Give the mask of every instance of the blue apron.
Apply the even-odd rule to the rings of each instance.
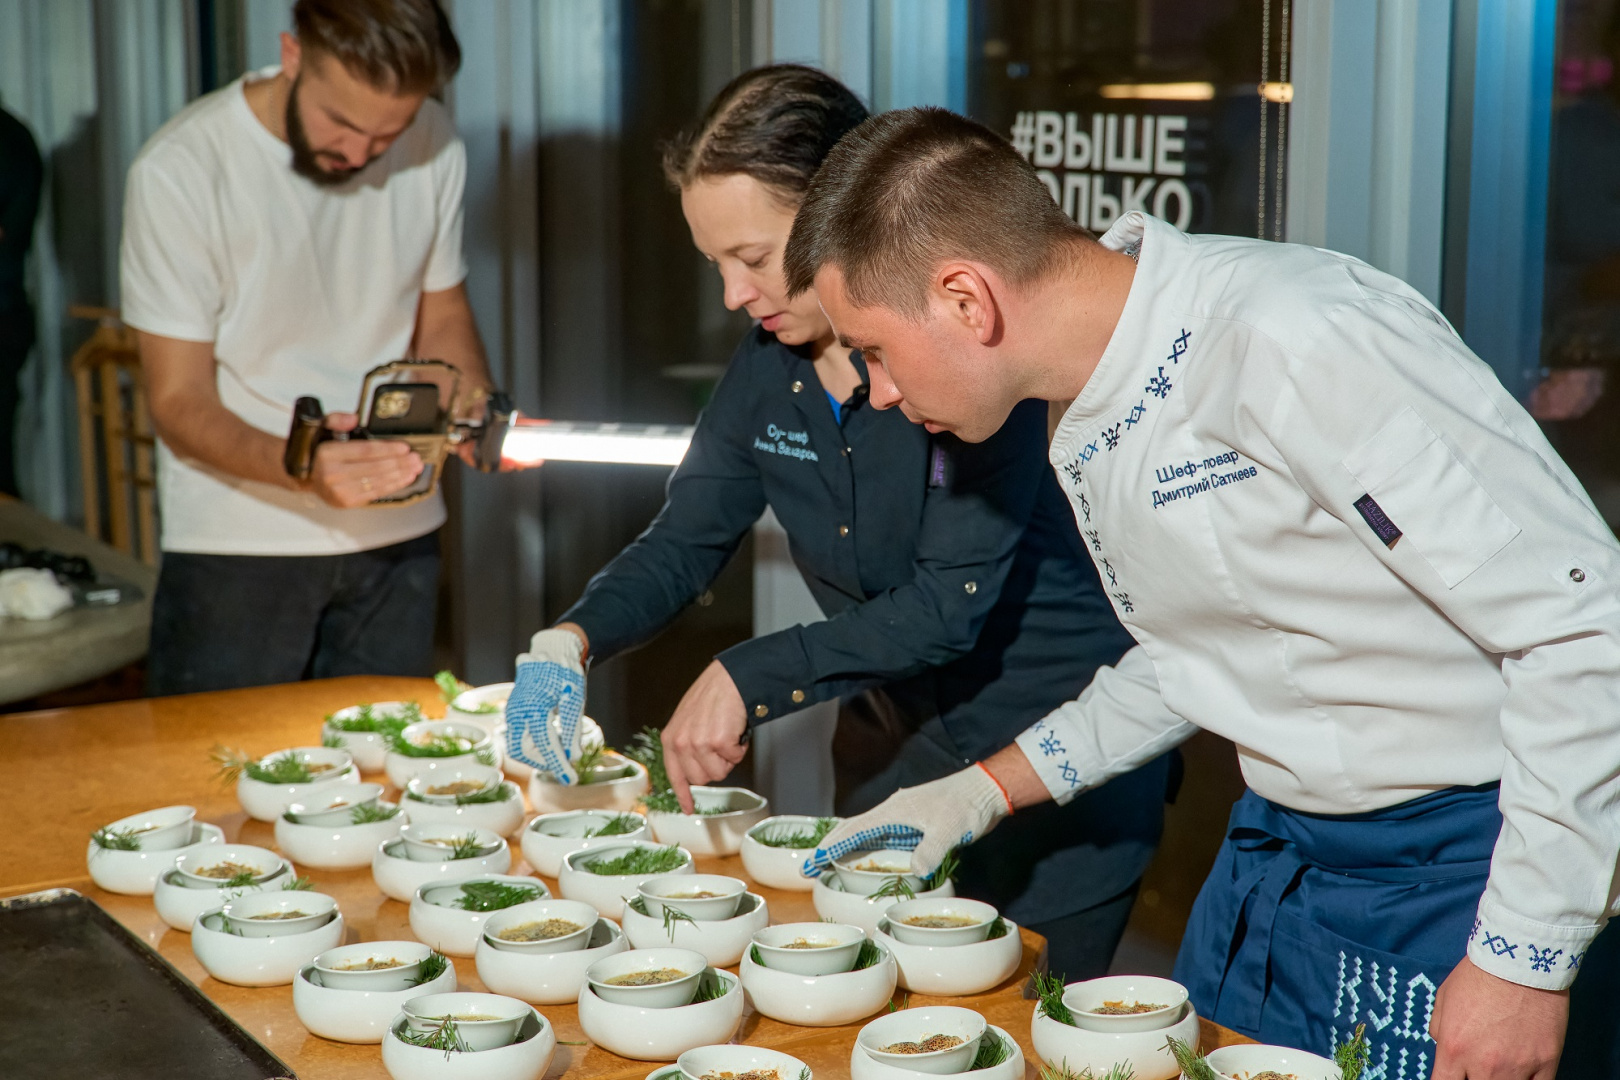
[[[1472,788],[1452,788],[1371,813],[1334,816],[1294,812],[1247,791],[1234,807],[1225,842],[1192,912],[1174,972],[1203,1016],[1267,1043],[1290,1046],[1325,1055],[1363,1023],[1372,1046],[1371,1074],[1393,1080],[1431,1075],[1434,1045],[1427,1032],[1436,990],[1463,957],[1502,821],[1497,802],[1498,784]]]

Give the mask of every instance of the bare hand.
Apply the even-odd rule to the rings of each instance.
[[[402,490],[415,480],[423,468],[423,461],[406,443],[393,440],[357,440],[348,442],[326,441],[318,446],[312,472],[306,486],[330,505],[340,508],[354,508]],[[353,413],[334,413],[327,416],[325,424],[335,432],[353,431],[358,419]]]
[[[1568,993],[1523,986],[1486,973],[1465,957],[1440,986],[1431,1018],[1430,1033],[1437,1045],[1432,1080],[1553,1080],[1562,1049],[1568,1017]]]
[[[735,685],[722,663],[713,661],[686,692],[662,734],[665,767],[672,787],[684,812],[690,814],[694,810],[690,787],[723,779],[746,756],[747,748],[742,739],[747,730],[746,708]]]
[[[1567,368],[1554,370],[1532,391],[1529,402],[1529,411],[1537,420],[1558,421],[1577,419],[1587,414],[1600,398],[1605,388],[1605,371],[1600,368]]]

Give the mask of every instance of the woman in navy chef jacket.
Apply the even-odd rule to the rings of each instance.
[[[709,587],[764,510],[771,507],[789,535],[794,559],[827,620],[749,640],[722,653],[689,689],[663,734],[668,772],[684,804],[688,785],[721,780],[742,757],[750,727],[829,698],[842,703],[834,749],[840,814],[866,810],[897,789],[943,776],[993,753],[1054,707],[1079,695],[1099,666],[1113,664],[1133,642],[1117,622],[1047,459],[1046,404],[1026,401],[992,440],[972,446],[869,406],[862,356],[840,345],[813,295],[787,301],[780,259],[799,201],[824,156],[867,112],[847,87],[813,68],[780,64],[745,72],[721,91],[697,126],[668,147],[664,163],[697,245],[723,276],[727,308],[743,308],[758,321],[739,346],[668,486],[667,502],[650,527],[592,580],[581,599],[521,657],[508,712],[513,750],[560,774],[569,770],[546,746],[546,718],[556,709],[578,716],[585,656],[603,660],[656,636]],[[1160,832],[1170,762],[1162,759],[1059,807],[1021,813],[963,852],[958,887],[1050,939],[1050,968],[1073,979],[1104,974]]]

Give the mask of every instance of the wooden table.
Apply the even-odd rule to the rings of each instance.
[[[272,826],[247,819],[230,788],[215,779],[207,751],[221,743],[262,755],[287,746],[316,744],[322,717],[340,707],[373,700],[419,699],[430,714],[439,712],[437,688],[426,679],[348,678],[256,689],[0,716],[0,745],[6,746],[13,827],[0,833],[0,896],[66,886],[85,892],[161,954],[306,1080],[369,1080],[386,1077],[377,1047],[331,1043],[309,1034],[295,1017],[289,987],[243,988],[217,982],[204,973],[189,948],[189,935],[171,930],[158,917],[148,897],[119,896],[96,889],[87,879],[83,855],[89,833],[109,820],[173,802],[195,805],[201,818],[223,826],[228,840],[273,847]],[[308,871],[318,890],[336,896],[348,921],[350,940],[411,939],[406,905],[382,897],[367,870],[339,872]],[[849,1053],[860,1024],[834,1028],[796,1028],[749,1012],[736,1040],[775,1047],[802,1058],[822,1077],[847,1076]],[[936,999],[913,994],[909,1004],[948,1003],[974,1008],[1015,1037],[1024,1050],[1031,1080],[1038,1072],[1028,1037],[1033,1006],[1022,990],[1044,947],[1043,939],[1024,930],[1024,957],[1018,974],[991,992],[967,998]],[[548,1076],[600,1080],[642,1080],[655,1065],[629,1061],[590,1045],[560,1045]],[[762,889],[776,923],[816,919],[808,894]],[[542,1007],[561,1041],[584,1043],[574,1005]],[[703,871],[743,876],[739,858],[702,859]],[[455,960],[462,989],[482,990],[472,959]],[[1205,1048],[1245,1039],[1206,1023]],[[532,873],[519,855],[512,873]]]
[[[0,619],[0,704],[18,701],[97,678],[141,658],[146,654],[156,571],[133,557],[71,527],[55,522],[20,501],[0,494],[0,541],[10,541],[31,549],[40,548],[87,558],[101,577],[118,579],[137,586],[143,593],[141,600],[110,607],[74,607],[48,620]]]

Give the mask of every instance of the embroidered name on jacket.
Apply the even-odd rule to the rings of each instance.
[[[791,431],[783,429],[772,423],[767,426],[765,439],[755,436],[753,443],[755,449],[767,453],[814,462],[819,462],[819,457],[816,452],[808,447],[809,435],[807,431]]]
[[[1155,471],[1155,480],[1162,485],[1174,485],[1179,479],[1188,481],[1178,485],[1152,489],[1151,494],[1152,505],[1154,509],[1182,499],[1189,499],[1214,490],[1255,477],[1258,469],[1253,465],[1241,466],[1242,456],[1235,451],[1228,451],[1196,461],[1188,460],[1159,467]]]

